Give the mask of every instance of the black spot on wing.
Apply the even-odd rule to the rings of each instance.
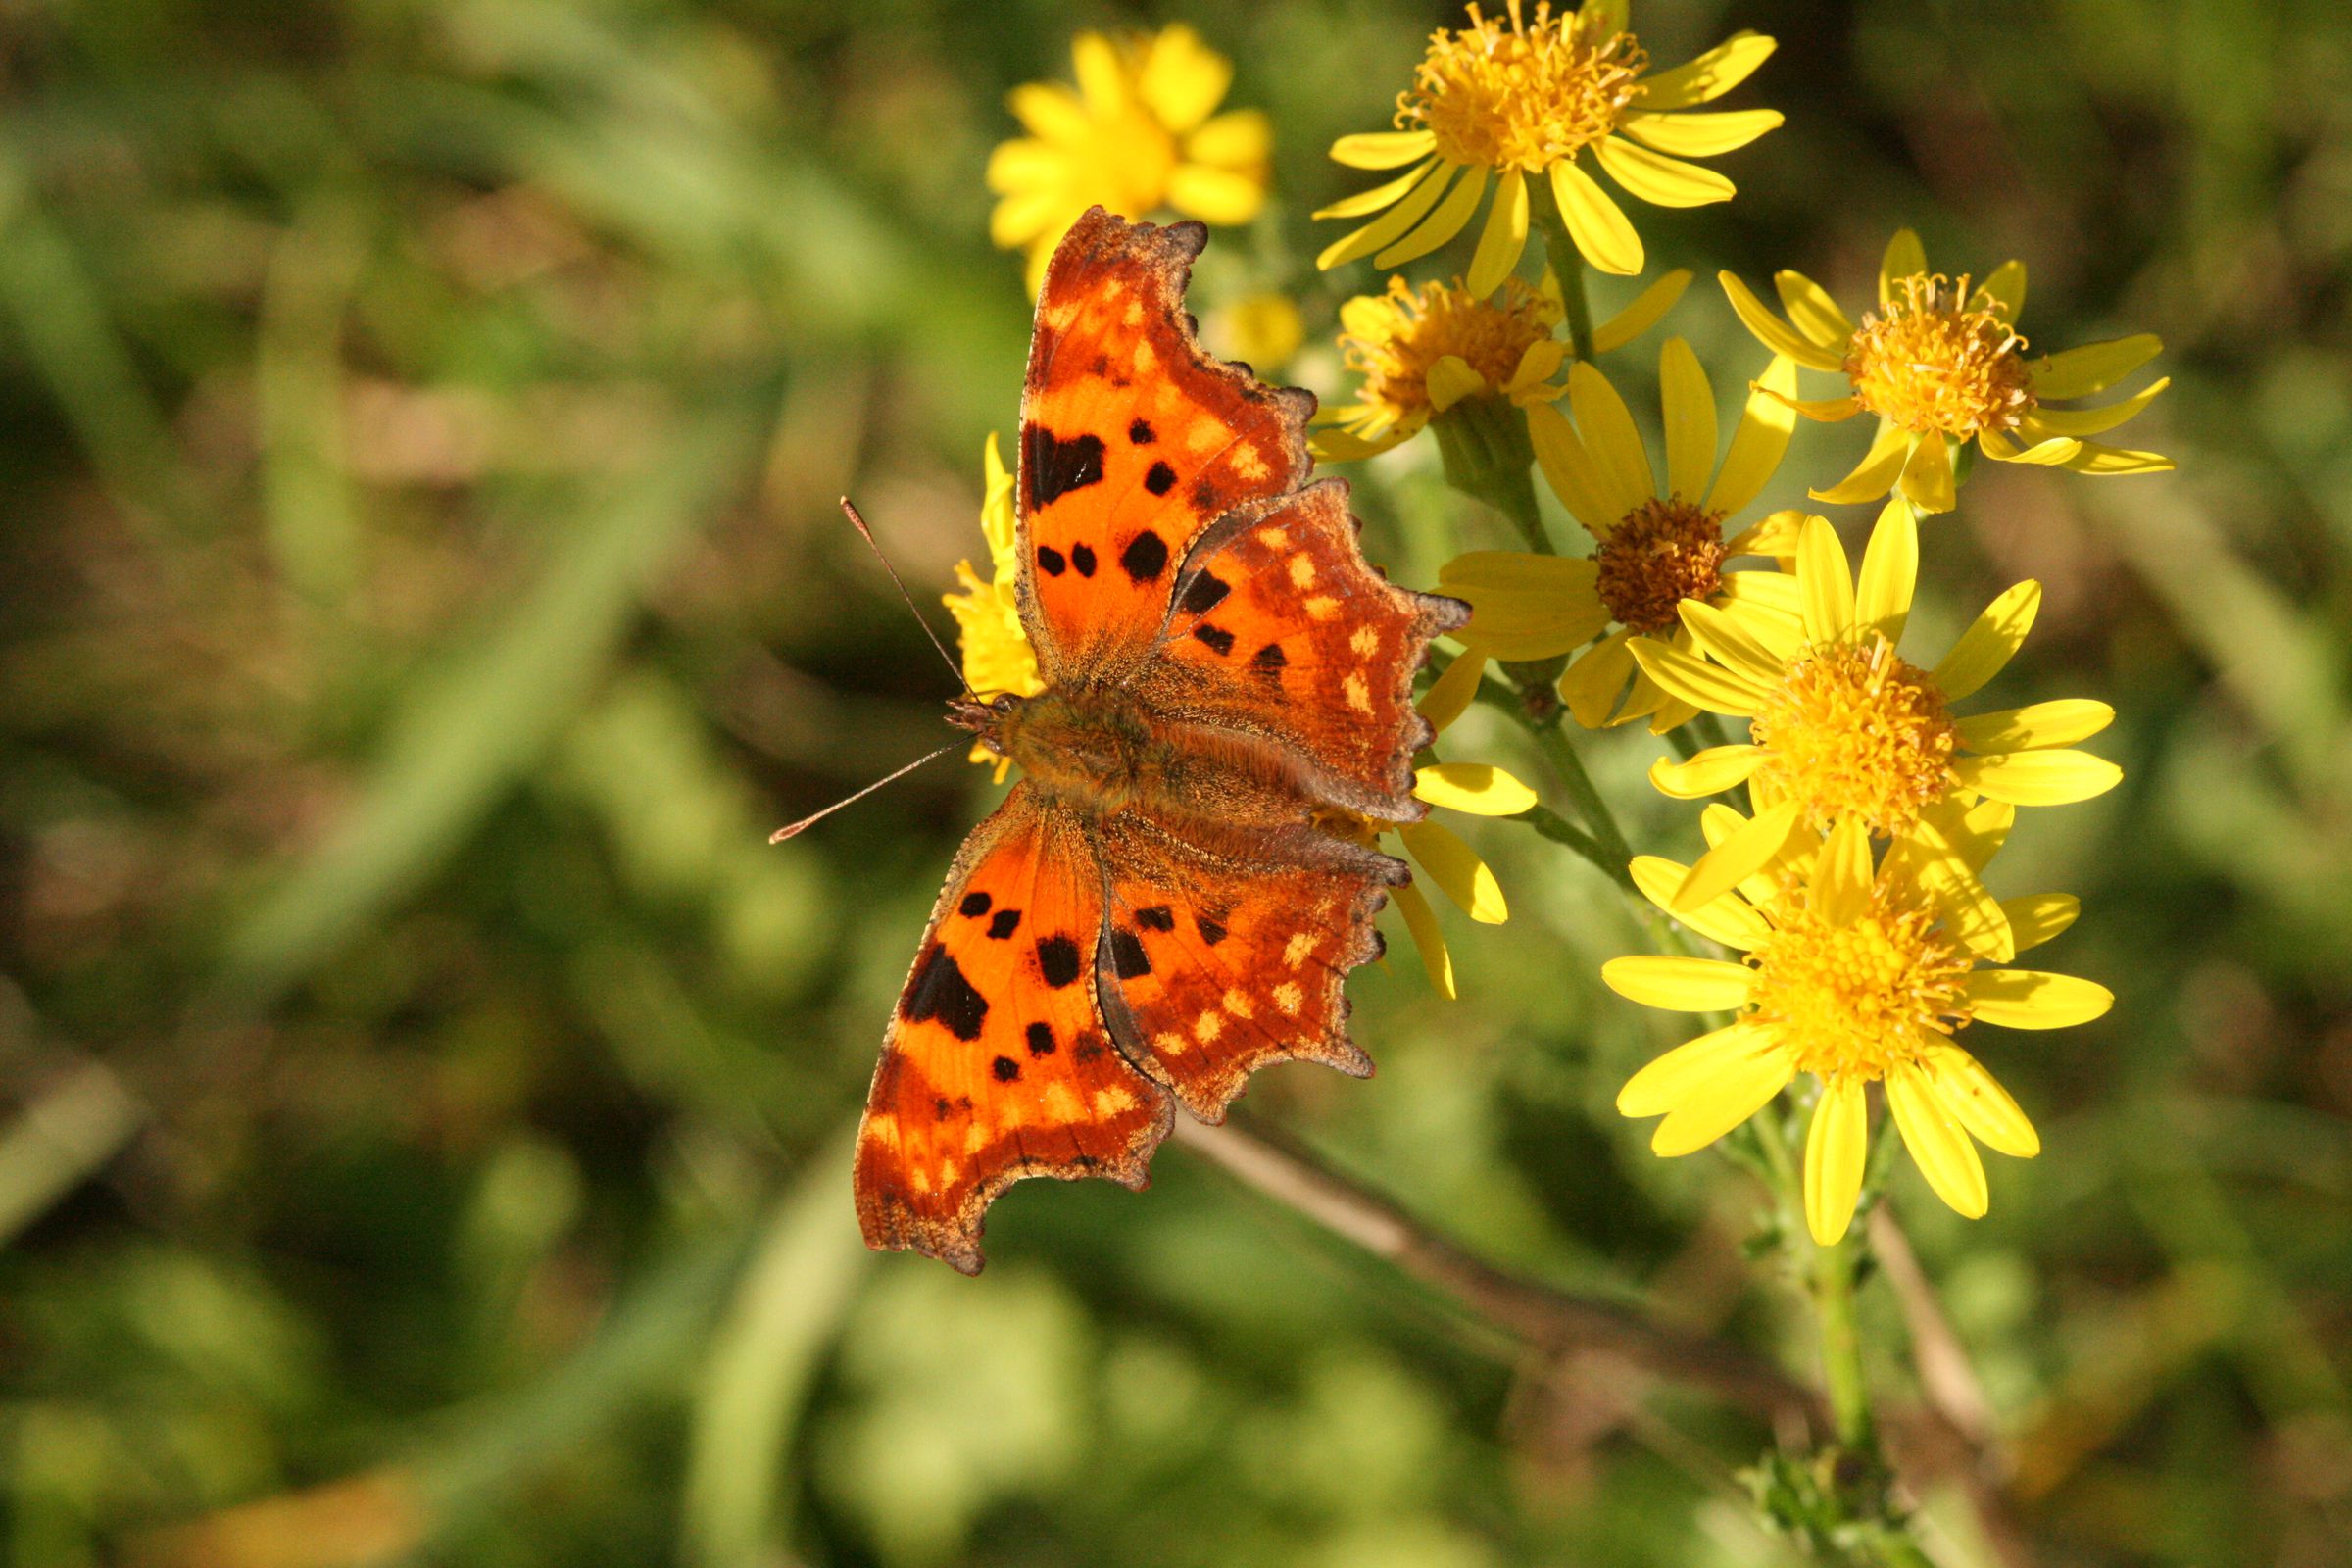
[[[1230,654],[1236,639],[1231,631],[1205,624],[1195,626],[1192,636],[1220,656]]]
[[[1071,563],[1081,576],[1091,578],[1097,568],[1098,559],[1094,550],[1087,544],[1081,543],[1073,546],[1071,553]]]
[[[1261,647],[1251,659],[1251,665],[1257,672],[1270,676],[1278,676],[1278,672],[1287,665],[1288,660],[1279,644],[1268,644]]]
[[[1139,583],[1154,580],[1166,569],[1170,557],[1168,546],[1155,531],[1145,529],[1130,540],[1120,556],[1120,564],[1131,578]]]
[[[1174,488],[1178,477],[1172,466],[1164,461],[1157,461],[1152,464],[1144,480],[1145,488],[1154,496],[1165,496]]]
[[[1174,919],[1170,907],[1164,905],[1142,908],[1137,911],[1137,923],[1141,928],[1161,932],[1173,931]]]
[[[1192,577],[1181,600],[1181,609],[1195,615],[1203,614],[1213,609],[1227,597],[1230,591],[1230,585],[1209,571],[1200,570]]]
[[[1034,1056],[1044,1056],[1053,1054],[1057,1047],[1051,1026],[1044,1022],[1033,1022],[1026,1026],[1025,1035],[1028,1051]]]
[[[987,912],[993,905],[992,897],[988,893],[976,891],[966,895],[960,902],[957,907],[957,912],[966,917],[976,917]]]
[[[1068,986],[1078,978],[1081,967],[1081,955],[1075,942],[1067,935],[1057,935],[1038,942],[1037,951],[1041,976],[1049,986],[1057,989]]]
[[[1017,929],[1021,918],[1021,910],[1006,908],[998,911],[990,923],[986,934],[991,938],[1000,941],[1009,939]]]
[[[970,1041],[979,1038],[989,1004],[971,985],[943,944],[934,942],[919,961],[900,1004],[900,1016],[909,1023],[938,1020],[959,1040]]]
[[[1032,513],[1049,505],[1066,493],[1100,482],[1103,476],[1103,442],[1094,434],[1083,434],[1064,440],[1039,424],[1026,428],[1023,467],[1029,494],[1029,507]]]
[[[1152,444],[1156,439],[1154,429],[1148,421],[1138,418],[1131,423],[1127,434],[1132,444],[1139,445]]]
[[[1019,1064],[1011,1057],[1000,1055],[995,1058],[992,1067],[993,1074],[999,1082],[1009,1082],[1017,1079],[1020,1074]]]
[[[1066,570],[1067,563],[1060,552],[1049,546],[1041,546],[1037,548],[1036,557],[1039,567],[1050,576],[1058,576]]]
[[[1120,979],[1135,978],[1152,973],[1151,962],[1136,935],[1126,930],[1115,930],[1111,936],[1111,948],[1115,971]]]
[[[1221,921],[1206,915],[1197,916],[1196,923],[1202,940],[1209,946],[1220,944],[1228,934],[1228,929]]]

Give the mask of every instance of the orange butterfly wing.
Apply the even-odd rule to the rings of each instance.
[[[1199,348],[1182,303],[1191,265],[1206,240],[1202,224],[1129,224],[1096,208],[1078,220],[1056,250],[1042,284],[1024,396],[1019,469],[1019,598],[1023,621],[1048,686],[1073,670],[1095,672],[1145,656],[1163,623],[1175,577],[1200,535],[1235,506],[1291,491],[1309,470],[1303,431],[1315,405],[1309,392],[1266,386],[1242,367],[1218,363]]]
[[[888,1031],[857,1145],[855,1199],[865,1240],[876,1249],[913,1248],[969,1274],[979,1272],[982,1215],[999,1191],[1024,1176],[1105,1177],[1135,1188],[1145,1186],[1149,1156],[1171,1125],[1169,1098],[1130,1065],[1113,1044],[1096,995],[1104,905],[1100,861],[1083,825],[1022,784],[968,838],[952,869]]]

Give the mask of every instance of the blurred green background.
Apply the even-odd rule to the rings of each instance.
[[[1335,134],[1377,127],[1446,5],[1213,1],[1148,15],[1103,6],[363,0],[5,0],[0,39],[0,1549],[24,1565],[1270,1563],[1357,1567],[1783,1562],[1729,1480],[1770,1434],[1589,1365],[1527,1358],[1436,1298],[1170,1147],[1150,1193],[1030,1183],[998,1206],[981,1280],[858,1246],[845,1151],[884,1019],[956,840],[993,797],[982,771],[948,761],[781,849],[762,835],[938,742],[947,678],[832,506],[851,490],[926,600],[978,539],[980,443],[1013,423],[1028,317],[1016,258],[988,249],[981,171],[1014,83],[1066,76],[1073,29],[1188,21],[1240,64],[1231,102],[1274,117],[1276,199],[1258,224],[1214,236],[1196,304],[1288,292],[1309,329],[1290,378],[1337,393],[1336,302],[1379,283],[1367,266],[1316,276],[1308,210],[1365,183],[1321,156]],[[2179,475],[2111,480],[1984,466],[1928,538],[1924,647],[2020,575],[2045,582],[2042,623],[1997,696],[2108,698],[2123,789],[2022,825],[1995,891],[2077,890],[2088,911],[2048,961],[2115,988],[2116,1011],[2086,1029],[1977,1042],[2045,1133],[2040,1160],[1996,1162],[1989,1218],[1956,1220],[1906,1171],[1891,1197],[1984,1382],[2022,1512],[2049,1563],[2340,1564],[2351,1535],[2352,753],[2345,665],[2352,527],[2352,30],[2335,0],[1643,2],[1634,21],[1663,64],[1754,25],[1784,48],[1732,104],[1782,107],[1788,127],[1723,162],[1740,199],[1698,214],[1635,208],[1654,260],[1701,273],[1672,318],[1727,390],[1756,358],[1708,277],[1797,266],[1853,299],[1901,220],[1951,270],[2028,260],[2037,347],[2152,328],[2178,386],[2124,435],[2179,457]],[[1266,1075],[1246,1105],[1497,1260],[1738,1338],[1812,1375],[1804,1311],[1743,1260],[1757,1195],[1719,1157],[1658,1162],[1609,1100],[1674,1024],[1600,993],[1596,966],[1645,939],[1602,878],[1522,827],[1474,825],[1513,903],[1504,928],[1452,923],[1464,1000],[1434,999],[1406,951],[1351,985],[1372,1082],[1293,1066]],[[1369,548],[1406,579],[1505,530],[1438,483],[1426,440],[1356,476]],[[1641,782],[1658,742],[1619,731],[1588,750],[1642,849],[1686,853],[1696,817]],[[1915,1399],[1900,1317],[1878,1286],[1864,1299],[1877,1378],[1897,1407]],[[1803,432],[1770,502],[1844,471],[1858,433]],[[1447,746],[1550,784],[1517,738],[1478,713]],[[1931,1498],[1929,1542],[1945,1563],[1980,1561]],[[1655,336],[1612,365],[1644,407]]]

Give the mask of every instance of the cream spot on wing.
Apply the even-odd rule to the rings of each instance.
[[[1277,1007],[1287,1015],[1296,1015],[1302,1003],[1303,995],[1297,983],[1285,982],[1273,988],[1272,996]]]
[[[1318,620],[1327,619],[1337,612],[1340,604],[1334,597],[1317,595],[1303,601],[1302,608],[1310,618]]]
[[[1149,377],[1157,369],[1156,353],[1149,342],[1140,340],[1135,344],[1132,356],[1134,368],[1139,376]]]
[[[1043,1097],[1044,1106],[1057,1124],[1068,1124],[1080,1120],[1083,1114],[1083,1106],[1076,1095],[1068,1085],[1058,1081],[1048,1085]]]
[[[990,1128],[985,1122],[975,1119],[968,1128],[964,1142],[964,1152],[968,1154],[976,1154],[991,1141],[992,1135]]]
[[[1220,1002],[1226,1012],[1239,1019],[1248,1020],[1253,1016],[1253,1007],[1249,998],[1238,989],[1227,989]]]
[[[1372,709],[1368,687],[1363,675],[1351,672],[1343,679],[1343,692],[1348,707],[1369,714]]]
[[[920,1165],[913,1165],[907,1171],[908,1184],[917,1195],[929,1195],[933,1190],[933,1183],[929,1172]]]
[[[1266,526],[1257,530],[1255,535],[1260,544],[1270,550],[1277,551],[1286,549],[1288,545],[1287,531],[1279,526]]]
[[[1113,1085],[1097,1091],[1092,1098],[1093,1107],[1098,1115],[1107,1116],[1134,1109],[1136,1102],[1131,1092],[1122,1086]]]
[[[1305,958],[1313,950],[1315,939],[1312,933],[1301,931],[1290,938],[1285,950],[1285,962],[1289,967],[1296,968],[1302,964]]]
[[[1271,471],[1255,446],[1245,444],[1236,447],[1232,452],[1229,461],[1236,472],[1244,478],[1252,481],[1265,478]]]
[[[1203,1044],[1214,1042],[1222,1033],[1223,1023],[1222,1016],[1213,1011],[1203,1011],[1198,1016],[1194,1028],[1195,1037]]]
[[[1358,658],[1368,658],[1378,650],[1379,634],[1372,626],[1359,626],[1350,636],[1349,647]]]
[[[1189,1049],[1187,1043],[1181,1036],[1171,1032],[1163,1032],[1154,1036],[1152,1043],[1155,1050],[1163,1055],[1181,1055]]]
[[[901,1132],[896,1114],[887,1112],[878,1112],[868,1116],[866,1122],[866,1135],[877,1144],[885,1148],[895,1151],[901,1147]]]
[[[939,1171],[939,1178],[942,1186],[951,1187],[956,1183],[960,1174],[960,1166],[952,1157],[940,1160]]]
[[[1045,323],[1057,331],[1066,330],[1077,318],[1078,302],[1071,300],[1064,300],[1046,308],[1039,313]]]
[[[1226,427],[1215,420],[1205,418],[1195,421],[1184,434],[1183,443],[1188,450],[1197,453],[1205,453],[1225,444],[1229,437]]]
[[[1315,581],[1316,569],[1313,561],[1303,553],[1292,557],[1289,566],[1289,578],[1295,586],[1303,589]]]
[[[1126,307],[1122,318],[1125,325],[1131,328],[1140,326],[1144,318],[1144,310],[1141,300],[1131,300]]]

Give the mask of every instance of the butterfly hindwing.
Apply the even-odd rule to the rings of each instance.
[[[1078,220],[1056,251],[1042,285],[1023,403],[1018,485],[1020,611],[1048,685],[1074,672],[1099,673],[1144,657],[1162,624],[1179,568],[1202,531],[1234,508],[1294,489],[1309,469],[1303,432],[1315,400],[1302,390],[1269,388],[1243,367],[1216,362],[1200,347],[1182,304],[1191,265],[1205,240],[1201,224],[1127,224],[1097,208]]]
[[[1398,589],[1364,561],[1343,481],[1327,479],[1287,497],[1244,509],[1221,522],[1189,560],[1162,641],[1162,658],[1144,674],[1157,702],[1230,729],[1268,735],[1310,762],[1313,783],[1329,804],[1383,821],[1416,821],[1424,812],[1411,799],[1413,754],[1431,740],[1430,728],[1413,708],[1413,682],[1433,636],[1463,624],[1469,609],[1458,601]]]
[[[1002,1189],[1024,1176],[1103,1177],[1140,1188],[1151,1153],[1170,1126],[1167,1095],[1127,1063],[1110,1038],[1098,1000],[1096,973],[1104,907],[1100,862],[1082,827],[1022,784],[969,836],[949,876],[888,1030],[858,1144],[855,1178],[858,1212],[869,1246],[915,1249],[972,1274],[982,1265],[979,1242],[984,1210]]]

